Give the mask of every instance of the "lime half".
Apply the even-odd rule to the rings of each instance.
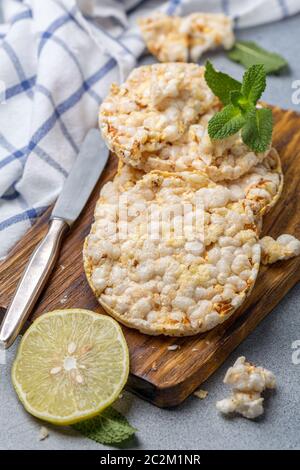
[[[12,379],[16,392],[27,411],[38,418],[60,425],[68,425],[95,416],[117,399],[128,378],[129,368],[129,358],[127,345],[121,329],[118,323],[110,317],[81,309],[72,309],[68,310],[58,310],[44,314],[33,323],[23,336],[12,370]]]

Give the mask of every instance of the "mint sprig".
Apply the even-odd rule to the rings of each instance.
[[[109,407],[100,414],[94,418],[74,424],[72,427],[86,437],[105,445],[117,445],[133,436],[135,433],[136,429],[131,426],[123,415],[113,408]]]
[[[241,83],[224,73],[216,71],[211,63],[207,61],[206,65],[205,78],[206,82],[213,92],[221,101],[225,105],[223,109],[212,117],[208,124],[208,131],[209,135],[212,140],[219,140],[230,136],[241,130],[242,141],[252,150],[256,152],[265,152],[269,146],[271,141],[273,124],[272,113],[270,109],[256,107],[257,102],[260,98],[266,87],[266,72],[263,64],[254,64],[246,70]]]

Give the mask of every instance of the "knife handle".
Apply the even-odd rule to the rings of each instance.
[[[64,220],[57,218],[53,218],[50,222],[49,228],[47,234],[34,251],[22,276],[12,301],[3,320],[0,331],[0,343],[5,349],[12,345],[32,310],[57,260],[62,239],[69,226]]]

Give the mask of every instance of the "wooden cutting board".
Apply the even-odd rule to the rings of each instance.
[[[276,305],[300,278],[300,256],[291,260],[280,262],[268,268],[262,267],[252,294],[244,305],[225,323],[205,334],[184,338],[150,337],[124,327],[124,332],[129,346],[131,362],[131,372],[128,387],[144,398],[161,407],[178,405],[218,368],[231,352]],[[54,309],[75,307],[91,309],[103,313],[86,282],[82,264],[82,245],[91,225],[94,207],[101,187],[105,182],[112,178],[116,170],[116,158],[111,157],[108,165],[81,216],[65,240],[58,263],[37,305],[32,318]],[[300,238],[300,115],[294,112],[273,108],[275,121],[274,143],[281,156],[285,178],[284,190],[281,199],[271,213],[265,217],[263,234],[269,234],[276,237],[282,233],[290,233]],[[47,230],[48,211],[32,228],[16,246],[8,259],[0,264],[0,308],[6,309],[30,254]],[[180,347],[173,351],[166,349],[174,343]]]

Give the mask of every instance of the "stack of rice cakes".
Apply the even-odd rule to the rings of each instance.
[[[100,107],[100,128],[110,150],[117,155],[120,163],[116,177],[102,188],[95,212],[95,221],[84,245],[84,265],[88,281],[98,300],[107,312],[126,325],[152,335],[186,336],[206,331],[225,321],[242,304],[253,288],[259,269],[261,252],[259,238],[262,216],[276,203],[282,190],[283,178],[279,157],[274,147],[263,153],[257,154],[247,148],[238,134],[221,141],[211,142],[207,132],[207,124],[211,116],[222,106],[205,83],[204,68],[195,64],[171,63],[145,66],[135,69],[122,86],[113,85],[110,94]],[[149,209],[151,205],[159,214],[158,236],[149,235]],[[122,229],[118,209],[121,196],[126,203],[126,237],[120,236]],[[197,211],[201,211],[202,223],[200,231],[184,230],[177,234],[176,227],[192,228]],[[170,211],[176,204],[189,209],[188,213],[180,214]],[[170,212],[168,218],[163,216],[166,210]]]

